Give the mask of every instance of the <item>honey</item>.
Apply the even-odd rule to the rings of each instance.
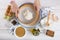
[[[16,28],[16,31],[15,32],[18,37],[23,37],[25,34],[25,29],[21,27]]]

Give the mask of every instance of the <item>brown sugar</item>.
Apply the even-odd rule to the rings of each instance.
[[[11,6],[9,4],[8,7],[6,11],[6,14],[4,15],[9,15],[11,8]]]
[[[18,27],[16,30],[16,35],[19,37],[23,37],[25,34],[25,29],[21,27]]]
[[[53,37],[54,36],[54,32],[50,30],[47,30],[46,35]]]

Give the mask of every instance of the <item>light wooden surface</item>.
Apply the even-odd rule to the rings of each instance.
[[[3,19],[6,8],[10,1],[11,0],[0,0],[0,40],[13,40],[11,39],[15,40],[16,38],[16,40],[18,39],[14,36],[10,34],[9,33],[9,28],[11,27],[8,27],[9,25],[7,21],[5,19],[4,21],[4,17]],[[49,27],[45,27],[48,29],[56,31],[55,32],[55,36],[52,38],[47,36],[43,34],[39,34],[41,35],[34,37],[36,36],[31,35],[28,31],[26,37],[23,39],[21,40],[60,40],[60,19],[59,20],[58,22],[51,22],[51,26]],[[40,2],[43,7],[52,7],[54,9],[54,13],[60,18],[60,4],[60,0],[39,0],[42,2]],[[16,0],[16,2],[18,5],[19,6],[24,3],[28,2],[32,2],[32,4],[34,0]],[[7,26],[7,24],[8,24],[8,25]],[[8,30],[7,31],[7,29],[8,29]]]

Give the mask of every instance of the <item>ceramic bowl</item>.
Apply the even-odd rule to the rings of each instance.
[[[15,37],[20,38],[18,39],[25,38],[27,34],[26,28],[25,28],[20,25],[18,26],[16,26],[14,30],[14,33]],[[20,27],[24,28],[25,32],[24,36],[20,37],[16,35],[16,30],[19,26]]]
[[[20,23],[26,26],[32,26],[36,24],[38,22],[39,18],[39,13],[37,13],[37,12],[34,8],[33,4],[31,3],[24,3],[26,4],[22,4],[19,8],[18,19]],[[33,18],[29,20],[25,19],[25,15],[24,17],[23,15],[26,10],[29,10],[32,14]],[[27,12],[27,14],[28,14],[28,13]]]

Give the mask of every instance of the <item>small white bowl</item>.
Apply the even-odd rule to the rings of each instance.
[[[26,31],[26,28],[22,27],[20,24],[19,26],[15,27],[14,34],[17,38],[21,39],[26,37],[27,34],[26,33],[27,29]],[[16,29],[19,27],[21,27],[25,29],[25,35],[21,37],[18,37],[16,34]]]

